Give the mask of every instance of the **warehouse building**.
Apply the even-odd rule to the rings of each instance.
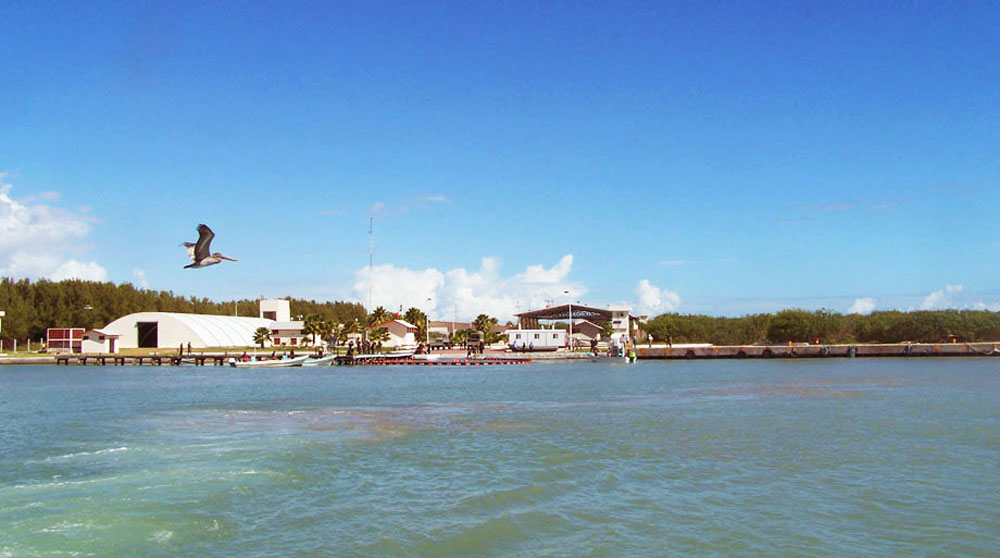
[[[100,329],[106,336],[117,335],[117,346],[122,349],[131,348],[177,348],[182,345],[186,348],[189,343],[192,349],[219,347],[245,347],[254,345],[253,339],[255,331],[262,326],[270,330],[274,322],[268,319],[248,317],[161,312],[139,312],[122,317]]]

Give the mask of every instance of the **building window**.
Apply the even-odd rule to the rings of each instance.
[[[534,333],[534,338],[536,339],[540,339],[540,334],[536,333],[535,335]]]

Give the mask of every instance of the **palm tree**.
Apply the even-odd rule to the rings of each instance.
[[[259,327],[254,331],[253,338],[253,342],[259,344],[262,349],[265,343],[271,340],[270,330],[265,327]]]
[[[389,340],[389,332],[387,328],[376,328],[370,332],[369,339],[373,342],[377,343],[381,342],[383,343]]]
[[[306,317],[303,327],[303,333],[309,336],[311,344],[315,346],[317,337],[322,338],[324,333],[329,330],[329,326],[321,316],[317,314],[314,314]]]
[[[416,339],[421,340],[426,339],[426,333],[427,317],[425,313],[416,307],[410,307],[404,315],[404,319],[409,323],[417,327]]]
[[[383,323],[388,320],[391,315],[384,307],[378,306],[368,317],[368,326],[375,326]]]
[[[346,343],[349,339],[349,334],[358,332],[358,325],[356,319],[354,322],[344,325],[338,328],[337,333],[337,341],[342,344]]]
[[[494,317],[491,317],[485,314],[479,314],[473,322],[473,324],[477,330],[482,332],[484,335],[488,335],[493,326],[498,323],[498,319]]]

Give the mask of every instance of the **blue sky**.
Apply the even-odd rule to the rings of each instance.
[[[123,282],[212,299],[285,295],[430,308],[432,317],[499,315],[569,300],[597,306],[626,303],[641,311],[738,315],[796,307],[857,311],[951,307],[1000,309],[1000,226],[992,215],[1000,205],[1000,10],[994,3],[600,3],[203,3],[199,2],[73,3],[7,2],[0,48],[0,275],[20,277],[78,277]],[[241,260],[190,271],[180,241],[194,240],[201,221],[216,230],[213,248]],[[368,218],[374,218],[374,274],[368,277]]]

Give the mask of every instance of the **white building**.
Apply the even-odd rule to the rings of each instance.
[[[81,344],[81,349],[83,353],[93,353],[118,354],[118,341],[119,335],[117,334],[97,329],[93,329],[84,333]]]
[[[303,331],[304,327],[304,321],[275,321],[270,327],[271,345],[276,346],[284,345],[291,346],[301,346],[305,336]]]
[[[508,346],[515,351],[554,351],[567,345],[567,331],[560,329],[509,329],[504,332],[508,339]]]
[[[270,331],[270,343],[264,346],[301,346],[304,336],[304,321],[291,319],[290,308],[290,302],[285,299],[261,299],[259,307],[259,315],[261,319],[271,320]]]
[[[378,325],[376,328],[383,328],[387,329],[389,333],[389,337],[388,341],[384,342],[382,346],[399,348],[402,347],[412,347],[416,346],[416,339],[417,327],[401,319],[394,319]]]
[[[253,345],[254,332],[261,327],[271,330],[273,321],[260,318],[161,312],[140,312],[119,318],[101,329],[107,335],[118,335],[118,348],[178,348],[182,345],[197,348],[249,347]]]
[[[283,299],[262,299],[259,304],[259,318],[266,319],[278,322],[287,322],[291,321],[290,306],[290,301]]]
[[[612,314],[612,318],[611,322],[613,330],[612,335],[612,341],[626,346],[629,341],[629,336],[631,331],[630,326],[630,314],[631,308],[626,305],[621,307],[614,307],[610,308]]]

